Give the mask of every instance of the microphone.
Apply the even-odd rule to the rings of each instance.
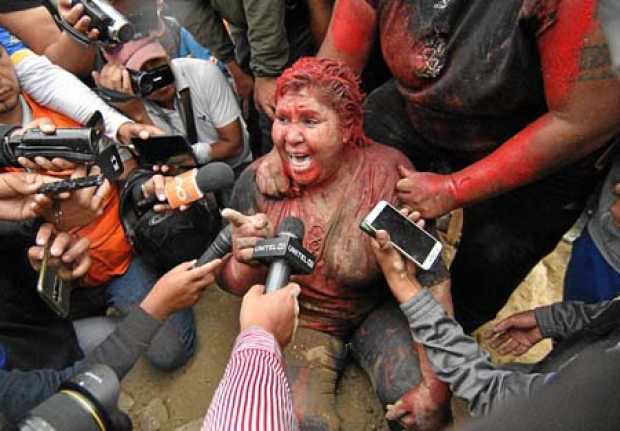
[[[289,216],[280,223],[274,238],[267,239],[258,241],[254,249],[253,257],[262,262],[269,265],[269,269],[265,286],[265,292],[270,293],[285,286],[291,274],[309,274],[314,270],[315,264],[314,256],[302,246],[305,228],[303,222],[298,218]]]
[[[223,162],[212,162],[200,168],[195,168],[182,174],[173,177],[173,181],[167,181],[165,188],[165,195],[169,205],[173,209],[195,202],[203,197],[204,193],[221,191],[230,187],[234,184],[235,178],[232,168],[227,164]],[[159,202],[155,193],[153,195],[137,203],[138,207],[142,208],[151,206]]]
[[[208,248],[196,262],[194,267],[202,266],[218,258],[222,258],[223,257],[232,250],[232,224],[229,224],[223,228]]]

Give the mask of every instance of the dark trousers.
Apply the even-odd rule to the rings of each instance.
[[[451,268],[452,290],[456,318],[463,326],[466,332],[470,332],[487,321],[493,319],[513,291],[536,263],[553,250],[562,236],[578,218],[589,196],[604,173],[595,171],[592,163],[584,161],[567,167],[541,180],[465,208],[463,230],[460,244]],[[465,153],[449,152],[435,147],[416,132],[407,116],[405,99],[401,96],[392,80],[373,91],[366,100],[365,129],[368,136],[378,142],[397,148],[407,155],[418,170],[445,173],[461,169],[476,160]]]

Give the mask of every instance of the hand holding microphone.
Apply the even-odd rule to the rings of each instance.
[[[159,175],[155,175],[148,181],[142,184],[140,191],[144,199],[137,201],[138,207],[145,208],[153,206],[155,211],[160,212],[172,209],[184,209],[190,204],[202,198],[207,192],[217,192],[232,187],[235,181],[234,172],[230,166],[222,162],[212,162],[198,169],[194,169],[173,177],[166,177]]]

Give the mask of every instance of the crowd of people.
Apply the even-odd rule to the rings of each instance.
[[[340,430],[335,398],[340,377],[353,359],[369,377],[391,429],[438,430],[451,424],[450,396],[464,398],[477,420],[466,429],[492,429],[507,414],[501,429],[523,429],[519,417],[527,415],[528,429],[614,429],[620,418],[615,411],[617,372],[612,366],[620,340],[620,214],[620,8],[614,1],[352,0],[96,0],[132,25],[132,37],[124,37],[114,23],[98,20],[82,2],[29,0],[0,3],[0,244],[0,421],[15,426],[31,409],[53,395],[63,381],[99,363],[110,366],[122,380],[142,354],[158,370],[178,370],[194,356],[209,362],[209,353],[199,349],[192,307],[212,283],[243,298],[238,335],[227,368],[204,418],[203,430]],[[515,314],[497,323],[487,337],[497,351],[519,356],[546,337],[554,340],[554,350],[537,365],[496,367],[470,334],[496,314],[531,269],[552,250],[580,217],[588,219],[567,266],[563,302]],[[369,237],[358,226],[379,201],[389,201],[413,222],[435,235],[437,218],[463,208],[463,230],[455,257],[449,266],[441,259],[423,271],[394,247],[386,230]],[[269,269],[254,256],[257,244],[278,234],[278,227],[291,215],[304,222],[303,246],[316,260],[311,274],[290,276],[290,283],[274,292],[264,292]],[[66,129],[93,128],[96,113],[102,117],[91,160],[57,143],[38,148],[17,144],[36,130],[42,142]],[[41,299],[42,274],[50,269],[71,289],[69,316],[59,316]],[[100,185],[44,194],[39,189],[46,184],[104,176]],[[594,388],[575,401],[564,397],[576,380]],[[196,262],[208,247],[225,239],[216,258]],[[546,407],[535,415],[526,414],[530,402]],[[111,147],[116,156],[99,157]],[[384,76],[378,56],[390,72]]]

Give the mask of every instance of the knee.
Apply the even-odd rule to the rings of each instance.
[[[314,409],[308,410],[300,409],[296,407],[295,412],[297,418],[300,426],[300,429],[306,431],[340,431],[340,421],[335,408],[318,410]]]
[[[163,371],[173,371],[185,365],[195,353],[197,344],[195,328],[188,328],[184,335],[180,336],[171,326],[164,325],[155,337],[151,345],[146,354],[148,361],[156,368]]]

